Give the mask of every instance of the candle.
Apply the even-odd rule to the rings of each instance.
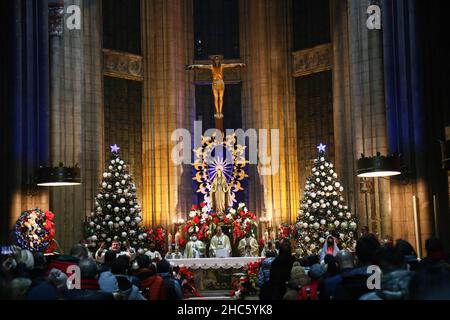
[[[168,245],[169,249],[172,243],[172,236],[170,232],[169,231],[168,238]]]
[[[267,230],[265,230],[264,235],[265,239],[268,240],[269,239],[269,235]]]

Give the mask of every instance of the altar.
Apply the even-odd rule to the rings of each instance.
[[[185,267],[191,270],[204,269],[202,270],[215,269],[241,269],[249,263],[260,261],[263,257],[229,257],[227,258],[208,258],[186,259],[174,259],[169,261],[172,266]]]
[[[231,290],[237,281],[239,281],[239,277],[243,274],[243,269],[247,264],[261,261],[263,257],[230,257],[226,258],[208,258],[186,259],[178,259],[168,260],[173,267],[186,267],[194,274],[196,287],[200,290],[209,289],[207,290],[224,289]]]

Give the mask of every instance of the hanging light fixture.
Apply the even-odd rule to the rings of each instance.
[[[400,157],[395,155],[382,156],[378,151],[376,156],[370,157],[365,157],[363,153],[357,163],[357,176],[361,178],[383,177],[387,177],[394,176],[402,174],[401,169],[400,161]]]
[[[37,178],[37,186],[47,186],[51,187],[64,186],[73,186],[81,184],[80,169],[76,165],[73,167],[64,167],[62,162],[58,167],[40,167],[38,171]]]

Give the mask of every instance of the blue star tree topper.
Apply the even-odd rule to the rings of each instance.
[[[317,148],[319,153],[325,153],[326,151],[326,145],[325,145],[321,143],[317,146]]]
[[[118,144],[113,144],[115,145],[110,146],[111,150],[111,153],[118,153],[118,152],[120,148],[116,145]]]

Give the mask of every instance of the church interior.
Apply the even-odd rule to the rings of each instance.
[[[390,0],[12,0],[0,2],[0,120],[1,140],[0,243],[3,249],[16,244],[23,248],[68,253],[75,244],[84,243],[94,251],[119,241],[123,247],[147,250],[150,242],[188,264],[197,258],[224,259],[238,269],[243,266],[231,259],[248,258],[250,263],[288,236],[299,256],[316,255],[331,236],[339,248],[352,251],[357,237],[372,233],[382,244],[404,239],[412,245],[419,259],[427,256],[427,238],[439,239],[446,250],[450,251],[450,109],[447,80],[450,70],[444,1]],[[31,241],[26,238],[41,214],[49,241],[41,239],[39,226]],[[207,270],[197,286],[203,289],[216,271]]]

